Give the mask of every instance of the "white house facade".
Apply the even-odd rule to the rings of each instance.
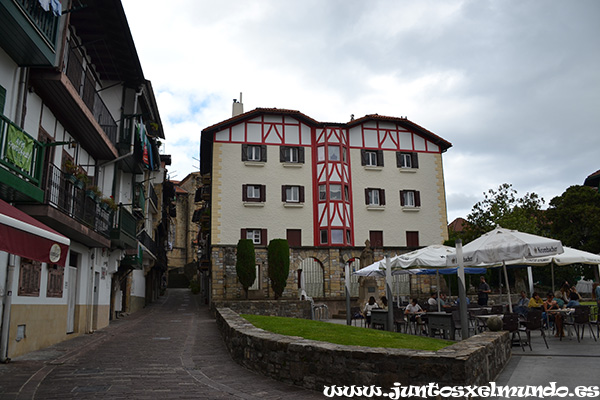
[[[302,289],[302,272],[308,260],[317,266],[321,296],[331,298],[343,295],[343,264],[356,262],[368,239],[372,249],[379,253],[390,250],[401,252],[411,248],[440,243],[447,239],[447,224],[442,155],[452,144],[405,118],[370,115],[345,123],[322,123],[294,110],[258,108],[238,115],[203,130],[201,145],[201,172],[210,178],[210,234],[207,242],[212,280],[212,294],[215,299],[240,297],[240,284],[235,282],[234,258],[229,256],[240,238],[252,239],[259,250],[276,238],[287,238],[292,250],[292,264],[285,295],[294,296]],[[260,250],[258,271],[264,269],[266,261]],[[254,294],[256,298],[269,297],[268,289]]]

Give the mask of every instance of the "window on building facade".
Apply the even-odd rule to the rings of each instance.
[[[242,200],[246,202],[264,202],[266,197],[266,189],[265,185],[260,185],[248,184],[246,185],[242,185]]]
[[[330,200],[342,200],[342,191],[341,184],[331,184],[329,185],[330,191]]]
[[[327,192],[326,185],[319,185],[319,201],[326,201],[327,199]]]
[[[328,146],[328,160],[331,161],[340,161],[340,150],[339,146]]]
[[[369,231],[369,237],[371,248],[379,248],[383,247],[383,231]]]
[[[366,205],[379,206],[385,205],[385,189],[375,188],[365,188],[365,201]]]
[[[344,230],[342,229],[331,229],[331,243],[334,244],[344,244]]]
[[[320,162],[325,161],[325,150],[324,146],[320,146],[318,147],[317,148],[317,160]]]
[[[267,154],[266,145],[258,145],[242,144],[242,161],[261,162],[267,162]]]
[[[21,263],[19,271],[19,283],[18,296],[39,296],[40,292],[41,270],[41,262],[23,258],[21,258]]]
[[[241,238],[248,239],[252,240],[255,245],[267,245],[267,229],[251,228],[246,229],[241,229]]]
[[[288,203],[304,203],[304,187],[302,186],[282,185],[282,201]]]
[[[304,147],[280,146],[280,162],[291,163],[304,163]]]
[[[361,163],[363,166],[378,167],[383,167],[384,163],[383,150],[371,150],[361,149]]]
[[[420,192],[415,190],[401,190],[400,195],[401,206],[406,207],[420,207],[421,205],[420,196]]]
[[[286,234],[286,238],[290,247],[301,247],[301,230],[299,229],[287,229]]]
[[[397,168],[405,168],[418,169],[418,153],[414,152],[396,152],[397,160]]]
[[[344,200],[348,202],[350,201],[349,192],[349,187],[348,185],[344,185]]]
[[[419,232],[417,231],[407,231],[406,234],[406,239],[407,247],[419,247]]]
[[[49,266],[48,270],[48,274],[47,297],[62,298],[63,292],[64,272],[64,268],[61,267],[55,264]]]
[[[327,244],[328,242],[328,231],[326,230],[321,230],[320,233],[320,243],[323,244]]]

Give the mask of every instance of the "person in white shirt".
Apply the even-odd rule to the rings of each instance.
[[[421,329],[421,333],[425,334],[425,329],[423,324],[421,320],[421,315],[425,312],[418,303],[417,298],[413,299],[412,298],[412,302],[406,306],[405,314],[410,316],[410,321],[415,322],[422,327]]]
[[[380,308],[375,299],[373,296],[371,296],[365,306],[363,310],[363,314],[365,315],[367,329],[368,328],[370,327],[371,319],[371,310]]]
[[[437,293],[433,292],[435,293],[432,293],[430,298],[428,300],[428,305],[433,307],[438,305]],[[430,310],[431,312],[431,309]]]

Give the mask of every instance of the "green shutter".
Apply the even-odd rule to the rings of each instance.
[[[4,113],[4,109],[6,98],[6,89],[0,85],[0,114],[2,114]]]

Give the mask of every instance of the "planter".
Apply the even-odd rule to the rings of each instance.
[[[104,211],[108,211],[110,208],[109,204],[108,204],[105,202],[101,202],[100,205],[101,207]]]
[[[92,199],[92,200],[96,200],[96,195],[94,191],[90,190],[86,190],[86,196]]]

